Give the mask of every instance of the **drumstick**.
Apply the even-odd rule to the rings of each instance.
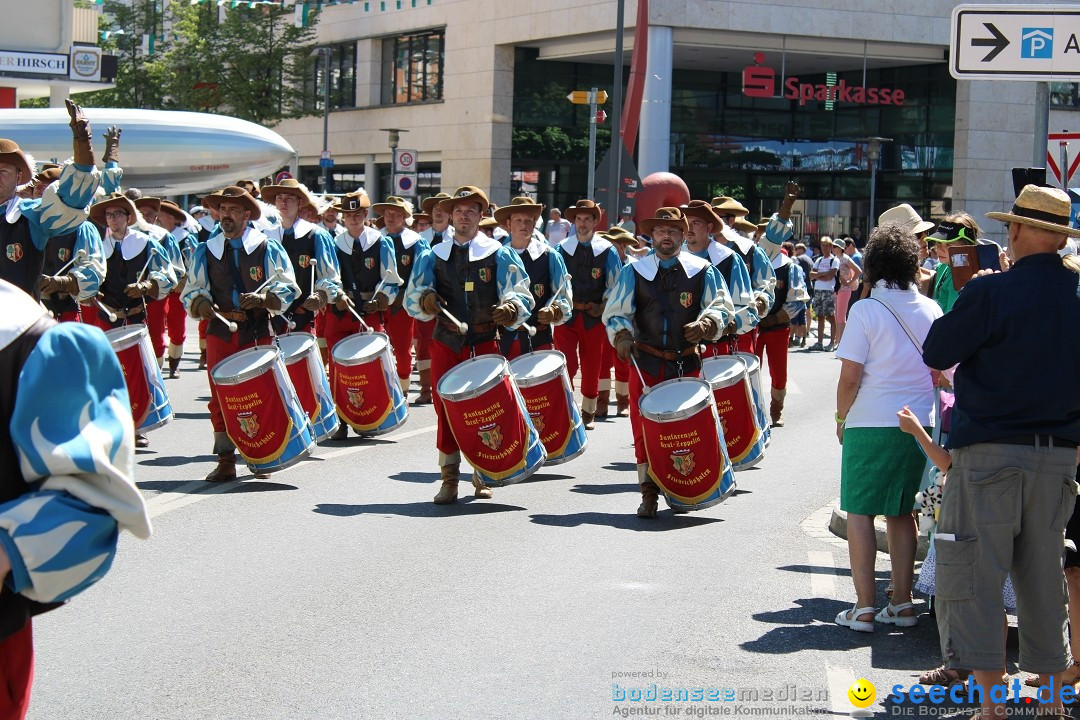
[[[639,376],[641,382],[642,388],[642,395],[646,395],[652,390],[646,383],[635,356],[631,353],[631,361],[633,365]]]
[[[702,319],[709,310],[714,307],[717,303],[723,296],[718,293],[713,299],[706,307],[702,309],[700,313],[697,317],[695,321]]]
[[[267,278],[265,282],[260,285],[253,293],[260,293],[273,282],[281,278],[284,269],[278,267],[272,275]]]
[[[311,279],[310,286],[312,295],[315,291],[315,269],[318,261],[314,258],[309,258],[309,265],[311,272]]]
[[[468,331],[468,326],[460,321],[455,317],[444,307],[440,305],[440,310],[452,323],[456,325],[460,334],[466,334]]]
[[[567,283],[562,283],[556,291],[545,305],[544,307],[550,307],[554,302],[562,293]]]
[[[71,260],[60,268],[54,275],[63,275],[73,264],[82,260],[87,256],[86,249],[80,249]]]
[[[111,323],[117,321],[117,316],[115,312],[107,306],[102,303],[99,299],[95,297],[94,300],[98,307],[105,313]]]
[[[534,337],[536,333],[536,329],[535,327],[523,322],[520,326],[520,328],[526,330],[530,337]]]
[[[230,333],[236,333],[238,327],[236,323],[223,317],[216,309],[213,312],[216,318],[226,325]]]
[[[371,332],[372,330],[370,326],[365,322],[360,314],[356,311],[354,307],[351,303],[347,303],[347,308],[354,316],[359,322],[362,327],[366,329],[366,331]]]

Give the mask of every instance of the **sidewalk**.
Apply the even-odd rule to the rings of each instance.
[[[829,523],[829,531],[841,538],[847,539],[847,513],[839,509],[838,503],[833,506]],[[875,520],[875,533],[878,552],[888,553],[888,546],[885,519],[879,515]],[[919,533],[916,554],[916,560],[924,560],[927,553],[929,545],[928,537],[923,533]]]

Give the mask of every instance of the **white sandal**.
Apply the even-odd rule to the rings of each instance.
[[[836,616],[835,621],[837,624],[848,627],[858,632],[871,633],[875,631],[875,627],[873,621],[861,621],[857,619],[862,615],[875,613],[875,607],[868,607],[860,608],[854,607],[851,609],[843,611]]]
[[[914,610],[913,604],[909,602],[898,605],[889,604],[875,615],[875,620],[884,624],[891,624],[900,627],[913,627],[917,625],[918,619],[917,615],[904,616],[899,614],[902,611],[910,609]]]

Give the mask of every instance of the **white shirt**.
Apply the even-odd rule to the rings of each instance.
[[[846,417],[846,427],[899,427],[897,412],[907,405],[925,426],[933,425],[933,388],[929,370],[923,362],[920,352],[892,313],[879,302],[867,299],[852,306],[844,333],[836,353],[837,357],[862,364],[865,368],[856,398]],[[941,308],[931,299],[919,294],[914,287],[907,290],[886,289],[880,281],[872,290],[871,297],[883,299],[906,324],[921,345],[933,321],[942,316]]]
[[[557,221],[551,219],[547,224],[547,229],[546,236],[550,245],[555,246],[567,238],[570,234],[571,224],[563,218]]]
[[[821,257],[814,262],[814,272],[827,272],[830,270],[839,270],[840,263],[838,259],[831,255]],[[820,279],[813,280],[813,288],[815,291],[820,290],[834,290],[835,286],[835,275],[826,280]]]

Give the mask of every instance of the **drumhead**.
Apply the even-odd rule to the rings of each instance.
[[[508,364],[501,355],[488,354],[472,358],[461,363],[441,378],[436,391],[443,397],[450,400],[466,399],[486,391],[508,373]]]
[[[708,406],[711,396],[711,386],[705,381],[698,378],[677,378],[657,384],[645,395],[641,398],[639,407],[642,414],[653,420],[662,422],[668,419],[675,419],[691,415]]]
[[[747,367],[747,371],[751,374],[760,371],[760,363],[758,358],[755,354],[747,353],[737,353],[732,357],[737,357],[745,362]]]
[[[383,333],[373,332],[363,332],[348,336],[337,343],[332,350],[332,357],[335,362],[344,365],[354,365],[359,364],[378,356],[389,347],[389,337]]]
[[[306,355],[316,343],[316,339],[314,335],[307,333],[298,332],[279,335],[275,341],[276,345],[280,348],[284,361],[288,364],[295,358]]]
[[[510,362],[509,367],[510,372],[521,387],[527,387],[535,383],[545,381],[558,375],[565,367],[566,363],[564,354],[556,350],[546,350],[533,352],[522,355]]]
[[[114,351],[118,351],[123,350],[141,341],[141,338],[148,335],[148,331],[146,326],[142,324],[134,324],[107,330],[105,333]]]
[[[741,358],[733,356],[708,357],[702,361],[702,377],[708,381],[712,387],[718,388],[731,386],[741,381],[747,374],[746,362]]]
[[[281,357],[281,351],[276,346],[261,346],[243,350],[228,357],[219,363],[212,369],[211,376],[216,384],[225,385],[236,384],[259,375]]]

